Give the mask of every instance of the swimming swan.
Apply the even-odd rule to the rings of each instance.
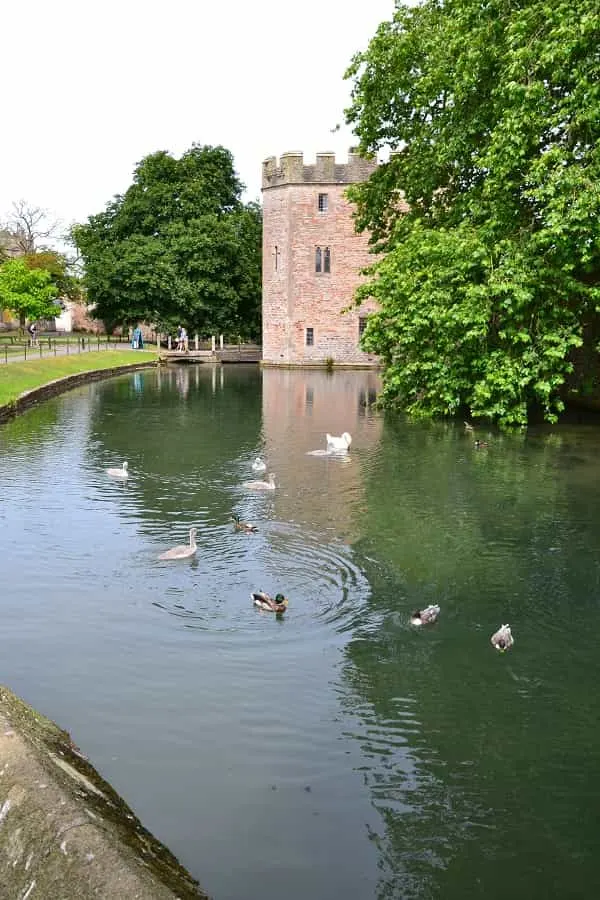
[[[107,475],[111,477],[124,479],[128,478],[128,462],[124,461],[121,468],[112,467],[106,470]]]
[[[252,469],[254,472],[261,473],[266,471],[267,467],[266,463],[258,456],[252,464]]]
[[[352,437],[348,432],[344,432],[341,436],[333,436],[328,433],[326,435],[326,439],[328,447],[329,448],[337,450],[347,450],[352,442]]]
[[[412,613],[410,621],[412,625],[418,626],[426,624],[431,624],[437,620],[440,612],[440,605],[430,605],[422,610],[417,610]]]
[[[260,480],[244,482],[244,487],[249,489],[256,490],[274,490],[276,486],[275,481],[275,477],[273,473],[268,474],[268,480],[264,481],[258,481]]]
[[[189,533],[189,544],[183,545],[179,545],[160,554],[158,558],[162,560],[184,559],[192,556],[196,553],[197,549],[196,539],[197,529],[192,526]]]
[[[514,639],[512,635],[510,625],[504,624],[492,635],[491,642],[494,647],[501,652],[510,649],[514,643]]]

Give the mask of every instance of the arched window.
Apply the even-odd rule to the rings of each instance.
[[[326,247],[324,250],[324,260],[323,271],[326,273],[330,273],[331,269],[331,259],[330,248]]]
[[[315,271],[319,274],[322,270],[322,252],[320,247],[316,247],[315,256]]]

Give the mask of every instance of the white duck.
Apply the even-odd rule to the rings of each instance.
[[[261,473],[266,471],[267,467],[266,463],[258,456],[252,464],[252,469],[254,472]]]
[[[511,648],[514,644],[514,639],[511,630],[510,625],[504,624],[491,636],[491,643],[498,651],[503,652]]]
[[[106,470],[108,476],[115,478],[119,478],[124,479],[128,478],[128,464],[126,461],[122,463],[122,468],[113,467]]]
[[[160,560],[186,559],[192,556],[196,553],[197,549],[196,539],[197,529],[192,526],[189,533],[189,544],[179,545],[170,549],[159,555]]]
[[[248,489],[257,490],[275,490],[276,485],[275,482],[275,477],[273,473],[270,473],[268,476],[266,481],[261,481],[259,480],[244,482],[243,486]]]
[[[343,451],[348,449],[352,441],[352,437],[348,432],[344,432],[341,436],[333,436],[328,433],[326,435],[327,447],[334,450]]]

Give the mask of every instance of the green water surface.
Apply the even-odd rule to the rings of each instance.
[[[589,423],[534,429],[521,436],[479,433],[489,446],[478,451],[462,424],[418,424],[374,411],[376,373],[260,370],[256,367],[175,366],[91,384],[42,405],[0,429],[0,552],[2,560],[0,679],[64,727],[141,817],[218,900],[421,898],[595,898],[600,885],[598,804],[600,800],[599,654],[600,430]],[[289,611],[280,619],[252,607],[249,593],[256,588],[289,596]],[[198,551],[193,561],[159,562],[161,551],[186,540],[191,525],[198,527]],[[277,490],[260,494],[244,487],[259,454],[276,477]],[[410,612],[431,602],[442,606],[438,623],[419,631],[409,625]],[[502,623],[511,623],[516,645],[505,655],[493,650],[489,638]],[[324,455],[326,431],[354,438],[348,454]],[[236,534],[230,521],[232,512],[259,525],[257,534]],[[127,460],[131,476],[124,484],[107,478],[105,469]]]

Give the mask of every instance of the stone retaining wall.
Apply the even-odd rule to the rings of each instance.
[[[0,408],[0,423],[4,422],[38,403],[85,383],[143,368],[154,367],[158,364],[156,360],[152,360],[131,365],[126,365],[105,369],[82,372],[56,379],[44,385],[23,393],[14,401]]]
[[[131,810],[74,745],[69,735],[52,722],[40,715],[5,687],[0,687],[0,897],[15,900],[177,900],[208,900],[197,883],[168,850],[145,829]]]

